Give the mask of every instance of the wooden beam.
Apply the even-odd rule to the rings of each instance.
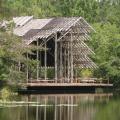
[[[71,32],[70,45],[70,47],[71,51],[70,49],[71,53],[71,82],[73,82],[73,43],[72,45],[73,41],[73,37]]]
[[[27,82],[27,84],[29,79],[29,75],[28,64],[28,53],[26,53],[27,55],[27,65],[26,72]]]
[[[65,33],[61,36],[61,37],[56,40],[59,41],[63,38],[69,33],[71,29],[70,29]]]
[[[46,81],[47,75],[47,46],[46,48],[47,44],[46,46],[47,42],[45,40],[45,56],[44,57],[45,69],[44,76]]]
[[[66,82],[66,49],[65,47],[64,54],[64,76]]]
[[[75,81],[77,84],[77,67],[75,70]]]
[[[60,79],[64,78],[63,77],[63,60],[62,62],[63,58],[62,55],[63,57],[62,50],[62,40],[60,43]]]
[[[40,57],[39,61],[40,59],[39,63],[40,62],[39,66],[40,64],[40,69],[39,76],[41,77],[42,68],[41,63],[41,59],[42,61],[41,56],[41,50],[39,53],[39,59]]]
[[[68,83],[70,79],[70,58],[69,53],[70,55],[69,46],[69,41],[68,43],[67,54],[66,58],[67,56],[67,69],[68,79]]]
[[[39,50],[38,49],[39,41],[37,39],[37,81],[39,78]]]
[[[58,78],[57,73],[57,34],[55,34],[55,81],[57,84],[57,76]]]

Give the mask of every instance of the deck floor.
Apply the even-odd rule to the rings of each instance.
[[[62,86],[64,87],[67,86],[65,87],[70,86],[72,87],[73,85],[73,87],[77,86],[75,87],[80,86],[89,86],[87,87],[91,86],[100,87],[98,86],[105,87],[112,87],[113,85],[114,84],[100,83],[26,83],[26,86],[33,87],[33,86],[36,87],[34,86],[39,87],[40,87],[44,86],[42,87],[47,86],[55,87],[59,86],[63,87]]]

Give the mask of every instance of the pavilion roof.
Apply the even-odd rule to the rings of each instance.
[[[55,34],[57,32],[64,32],[68,30],[73,26],[74,26],[79,23],[80,28],[79,26],[79,28],[81,33],[88,33],[92,30],[95,30],[81,17],[66,17],[56,18],[40,19],[34,19],[33,16],[28,16],[24,17],[19,17],[13,18],[14,22],[15,22],[16,26],[14,30],[14,34],[19,35],[17,36],[22,36],[26,44],[29,44],[39,38],[41,39],[43,38],[47,38],[53,34]],[[84,38],[82,39],[87,39],[87,35],[86,38]]]

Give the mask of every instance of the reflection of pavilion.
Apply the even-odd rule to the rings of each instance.
[[[101,101],[107,102],[109,101],[109,97],[113,95],[111,94],[81,94],[79,95],[36,95],[32,95],[28,97],[28,101],[31,101],[36,100],[37,104],[36,103],[36,107],[31,107],[29,104],[26,108],[26,120],[30,120],[30,117],[33,112],[34,112],[34,118],[31,119],[42,120],[92,120],[93,116],[94,117],[96,110],[95,106],[94,105],[94,101],[98,102]]]

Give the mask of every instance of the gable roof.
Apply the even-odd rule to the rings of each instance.
[[[24,37],[23,38],[26,44],[30,44],[33,40],[34,41],[39,38],[46,38],[53,34],[57,32],[66,31],[71,27],[75,25],[78,21],[80,21],[79,23],[82,29],[81,28],[81,32],[87,32],[85,33],[92,31],[90,30],[95,30],[81,17],[65,17],[57,18],[41,19],[33,19],[33,17],[28,16],[26,17],[19,17],[13,18],[15,21],[16,26],[17,26],[14,30],[14,34],[16,34],[18,36]],[[83,26],[84,28],[84,29],[82,28]]]
[[[21,18],[19,22],[18,20],[20,19],[18,17],[17,19],[16,26],[17,26],[14,30],[14,34],[18,35],[19,36],[24,36],[28,31],[33,30],[37,30],[35,29],[39,30],[42,29],[45,25],[51,21],[53,19],[32,19],[26,18],[26,21],[24,16],[22,21],[22,18],[20,17]],[[26,22],[27,23],[24,22],[25,20]],[[20,23],[20,27],[19,25]]]

